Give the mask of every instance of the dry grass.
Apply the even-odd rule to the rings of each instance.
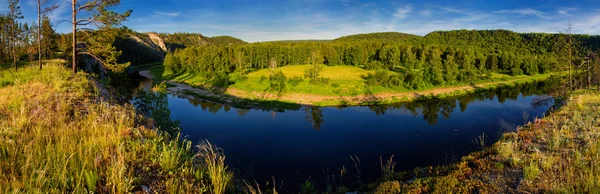
[[[54,65],[48,65],[41,71],[36,68],[24,68],[16,72],[0,71],[0,99],[0,193],[126,193],[147,190],[160,193],[202,193],[207,191],[210,186],[209,181],[205,176],[206,168],[194,160],[190,142],[171,138],[154,129],[149,128],[149,120],[139,115],[131,105],[120,105],[100,96],[102,88],[92,82],[85,73],[72,75],[68,69]],[[222,160],[217,160],[215,165],[220,165],[226,170]]]
[[[561,110],[522,128],[516,133],[508,133],[498,142],[484,152],[477,152],[465,157],[459,163],[443,167],[431,167],[427,169],[421,169],[420,177],[407,184],[402,184],[403,192],[412,193],[432,192],[437,193],[589,193],[600,193],[600,90],[583,90],[573,94],[568,103]]]

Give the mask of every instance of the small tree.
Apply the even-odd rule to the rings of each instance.
[[[311,80],[311,82],[315,82],[315,80],[318,80],[321,72],[323,68],[322,64],[323,60],[323,59],[318,51],[313,51],[311,54],[310,60],[311,66],[305,70],[304,74],[305,78],[307,78]]]
[[[269,61],[269,66],[273,72],[274,70],[275,72],[275,70],[277,66],[277,60],[276,62],[275,58],[271,58]]]
[[[128,10],[123,13],[118,13],[107,9],[120,4],[120,0],[91,0],[81,4],[79,0],[72,0],[72,21],[70,22],[72,25],[72,67],[73,73],[77,73],[77,55],[84,54],[94,58],[103,66],[111,71],[122,72],[130,63],[121,64],[117,63],[117,58],[122,54],[112,45],[118,33],[116,27],[120,26],[121,22],[126,20],[130,15],[133,10]],[[78,32],[83,32],[87,39],[87,42],[78,42]],[[88,12],[91,16],[84,18],[77,18],[83,12]],[[79,43],[86,45],[85,52],[77,48]],[[88,28],[93,25],[96,29]]]
[[[11,36],[11,44],[13,59],[13,65],[15,68],[15,70],[18,70],[17,62],[16,45],[18,35],[17,31],[19,26],[17,21],[18,19],[22,19],[24,18],[20,10],[19,1],[20,0],[9,0],[9,15]]]
[[[573,69],[572,65],[573,61],[572,57],[573,47],[573,42],[572,35],[573,35],[571,22],[569,22],[566,29],[561,32],[561,34],[564,39],[564,48],[563,48],[566,53],[564,57],[563,58],[566,62],[568,64],[568,68],[569,74],[567,87],[571,90],[573,89],[573,77],[572,73]]]
[[[42,18],[48,18],[44,16],[50,12],[58,8],[58,5],[54,4],[50,6],[46,7],[42,9],[42,5],[46,3],[47,3],[48,0],[37,0],[38,12],[38,20],[37,33],[38,53],[38,64],[41,70],[42,68],[42,61],[41,63],[42,57]],[[43,38],[47,38],[49,37],[45,37]]]

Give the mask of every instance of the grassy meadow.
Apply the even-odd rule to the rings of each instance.
[[[230,189],[232,174],[223,163],[225,158],[221,150],[206,142],[193,147],[191,142],[167,135],[154,127],[153,120],[138,114],[132,105],[121,104],[113,100],[110,90],[85,73],[72,74],[69,69],[58,65],[46,65],[42,71],[36,66],[25,67],[16,72],[12,69],[0,70],[0,193],[125,193],[146,191],[160,193],[224,193],[226,189]]]
[[[493,89],[499,87],[508,87],[519,84],[545,80],[554,75],[558,75],[562,73],[538,74],[532,76],[524,75],[512,76],[504,74],[493,73],[489,79],[467,84],[449,84],[442,86],[434,86],[415,89],[400,87],[386,87],[382,85],[369,85],[365,79],[368,74],[373,75],[376,71],[353,66],[323,66],[319,76],[328,79],[327,83],[311,83],[309,79],[304,77],[306,70],[312,67],[312,65],[294,65],[275,68],[276,72],[281,71],[286,77],[284,93],[279,93],[272,90],[270,77],[274,70],[264,69],[255,71],[245,74],[233,73],[229,75],[230,85],[225,87],[236,91],[224,90],[226,95],[235,96],[236,101],[245,99],[249,101],[277,101],[289,103],[296,103],[300,101],[318,106],[354,105],[375,104],[382,104],[441,97],[464,95],[469,92]],[[194,87],[205,88],[222,88],[211,84],[211,82],[202,76],[187,72],[175,74],[161,67],[152,67],[151,71],[157,80],[169,80],[187,84]],[[347,100],[357,96],[362,96],[362,100]],[[386,71],[390,76],[398,73],[391,71]],[[223,95],[218,91],[215,95]],[[217,99],[215,102],[226,101]],[[416,92],[420,97],[415,97]],[[307,101],[302,99],[312,99]]]

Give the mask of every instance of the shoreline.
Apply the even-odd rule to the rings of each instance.
[[[354,96],[329,96],[309,94],[290,93],[286,93],[280,96],[269,92],[263,92],[263,93],[246,91],[234,88],[228,88],[223,91],[216,92],[210,89],[205,89],[192,86],[186,83],[177,82],[172,80],[165,80],[168,85],[167,90],[170,94],[184,98],[207,101],[215,103],[237,106],[245,108],[279,109],[283,107],[294,109],[298,109],[303,106],[333,107],[338,106],[358,106],[388,104],[404,102],[408,102],[463,95],[492,90],[502,87],[513,86],[517,84],[538,82],[546,80],[554,74],[548,74],[540,78],[525,78],[506,81],[492,82],[462,86],[456,86],[430,89],[422,91],[400,92],[390,92],[367,95],[363,94]],[[148,70],[142,70],[138,74],[149,79],[154,79],[154,75]]]

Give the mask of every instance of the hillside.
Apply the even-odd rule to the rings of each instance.
[[[230,36],[216,36],[214,37],[210,37],[209,39],[209,43],[212,45],[217,45],[224,46],[238,44],[245,44],[246,42],[238,38],[237,38]]]
[[[413,39],[417,39],[422,36],[397,32],[378,32],[376,33],[372,33],[358,34],[346,36],[343,36],[336,39],[333,40],[335,41],[403,41]]]
[[[106,87],[90,75],[83,73],[72,74],[69,69],[56,65],[46,65],[43,70],[33,67],[25,67],[16,72],[0,69],[0,193],[60,193],[64,192],[77,193],[132,193],[136,192],[155,193],[203,193],[209,191],[213,193],[221,193],[231,176],[222,162],[218,162],[222,157],[211,144],[202,143],[192,152],[191,142],[177,138],[173,132],[175,124],[169,119],[170,111],[161,109],[160,100],[167,96],[148,92],[138,98],[137,107],[144,107],[150,114],[138,110],[129,104],[121,104],[110,88]],[[223,171],[216,173],[206,166],[207,162],[216,162],[218,169]],[[212,185],[219,176],[226,182],[222,185]],[[205,155],[208,151],[216,155]]]

